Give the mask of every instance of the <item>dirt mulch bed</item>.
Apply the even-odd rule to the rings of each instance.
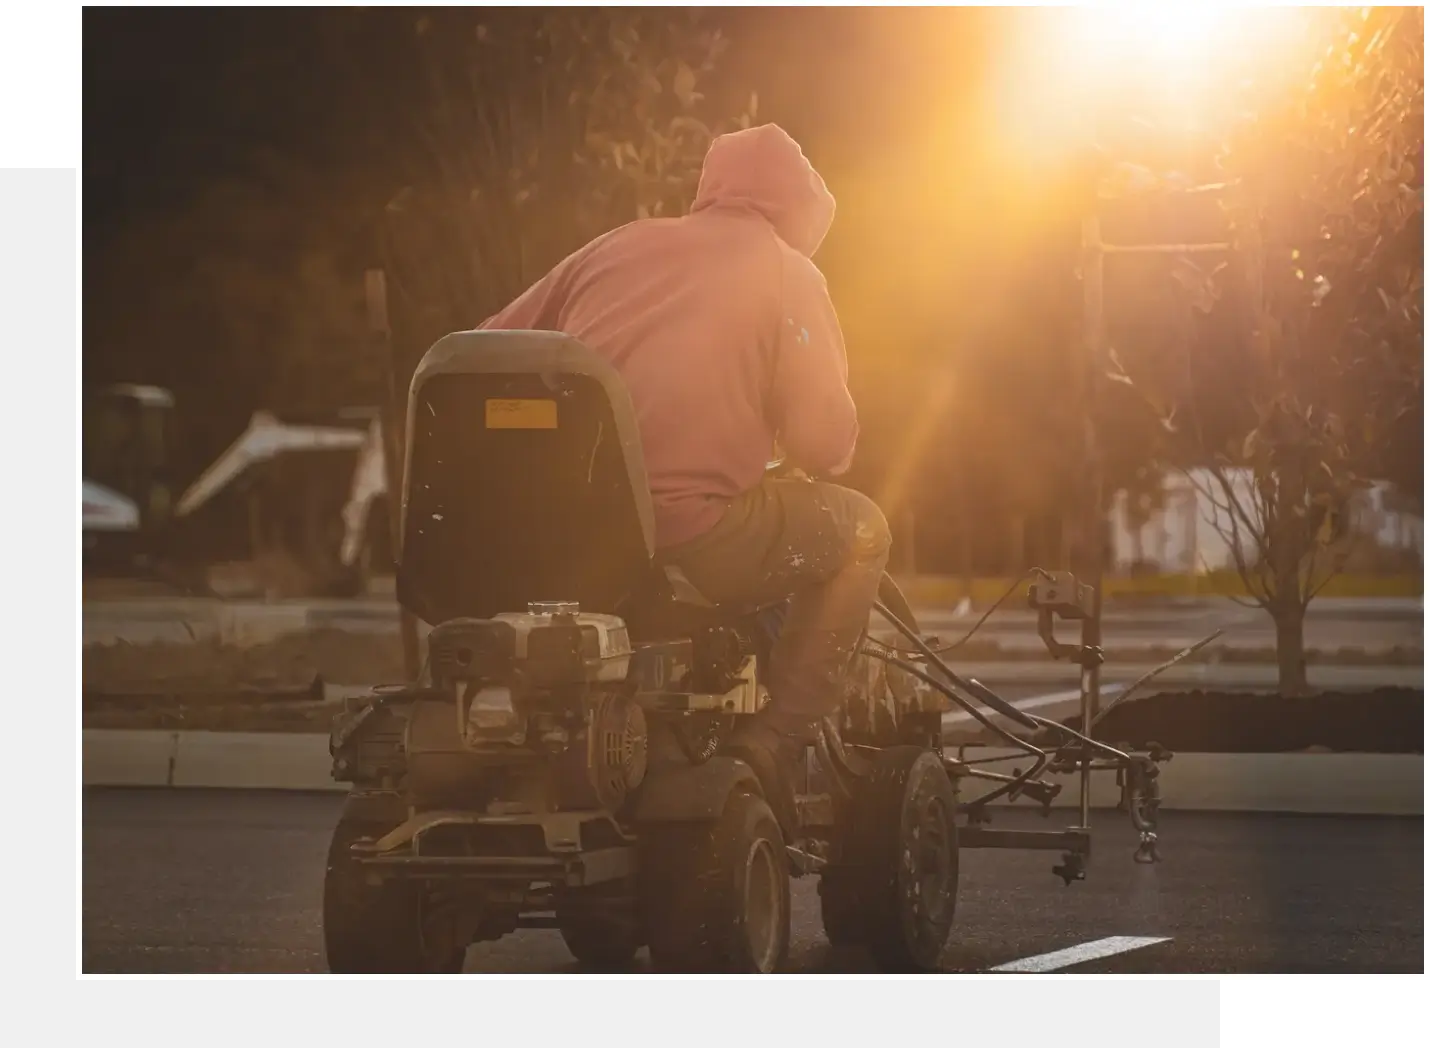
[[[118,693],[209,693],[254,688],[303,688],[316,678],[339,683],[390,683],[405,680],[400,636],[327,630],[319,630],[285,637],[258,646],[242,648],[212,640],[184,643],[90,645],[83,649],[83,688],[85,692]]]
[[[1337,649],[1311,650],[1306,652],[1307,665],[1364,666],[1415,666],[1424,664],[1423,648],[1396,646],[1379,649],[1347,647]],[[1215,658],[1225,664],[1275,664],[1277,660],[1275,649],[1246,649],[1227,646],[1216,650]],[[1169,649],[1146,649],[1147,654],[1142,657],[1143,661],[1160,662],[1178,653]]]
[[[1130,700],[1112,709],[1094,731],[1094,737],[1109,744],[1142,748],[1154,742],[1174,752],[1235,753],[1271,753],[1315,751],[1390,754],[1424,754],[1424,693],[1422,689],[1387,687],[1359,692],[1324,692],[1298,698],[1284,698],[1276,694],[1195,690],[1160,693]],[[1076,729],[1080,720],[1073,715],[1062,722]]]
[[[283,638],[247,649],[210,641],[193,643],[117,644],[84,648],[82,722],[85,729],[240,731],[246,732],[327,733],[341,703],[324,699],[323,682],[393,683],[404,679],[400,637],[323,630]]]
[[[126,695],[125,701],[114,701],[113,697],[86,695],[82,712],[82,726],[86,729],[300,733],[328,734],[341,703],[335,702],[271,702],[251,696],[155,696],[144,702],[136,702]]]
[[[1308,665],[1343,666],[1418,666],[1424,663],[1424,649],[1398,646],[1374,649],[1346,648],[1307,651],[1306,658]],[[966,662],[1048,662],[1048,655],[1044,650],[1030,647],[1005,647],[993,642],[982,643],[974,641],[957,648],[957,658]],[[1205,660],[1212,659],[1225,665],[1273,665],[1277,662],[1275,650],[1229,646],[1213,647],[1201,657]],[[1137,647],[1120,650],[1114,643],[1105,651],[1105,662],[1128,665],[1156,665],[1180,653],[1181,648],[1153,647]]]

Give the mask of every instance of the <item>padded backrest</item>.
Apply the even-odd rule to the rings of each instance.
[[[506,611],[522,611],[530,601],[578,601],[585,611],[612,611],[648,574],[654,536],[652,508],[633,407],[617,374],[606,361],[566,335],[542,332],[464,332],[447,336],[429,350],[414,374],[409,394],[398,588],[399,603],[429,624],[463,616],[488,617]]]

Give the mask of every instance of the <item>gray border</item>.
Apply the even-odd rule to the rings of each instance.
[[[809,1045],[952,1044],[972,1038],[1087,1047],[1122,1038],[1148,1039],[1167,1048],[1220,1048],[1224,1043],[1224,987],[1216,982],[1142,982],[1026,977],[969,983],[948,979],[890,979],[858,991],[837,978],[755,980],[718,986],[687,978],[652,987],[643,979],[567,979],[565,988],[513,978],[487,984],[469,978],[462,987],[352,988],[334,993],[291,984],[264,992],[261,1008],[212,988],[192,987],[163,1002],[136,987],[103,984],[86,986],[86,1009],[99,1029],[128,1032],[158,1044],[191,1044],[196,1039],[218,1045],[333,1043],[351,1031],[360,1035],[356,1044],[413,1044],[454,1035],[547,1045],[582,1044],[593,1037],[646,1044],[751,1045],[787,1041]]]
[[[76,439],[79,390],[77,367],[77,173],[72,169],[7,169],[0,185],[0,308],[6,321],[6,365],[10,380],[0,439],[6,492],[7,601],[10,606],[6,664],[13,724],[7,770],[14,798],[5,821],[32,861],[18,862],[7,873],[7,897],[25,900],[10,917],[11,936],[24,943],[24,966],[31,972],[76,970],[79,935],[67,933],[74,904],[60,873],[78,840],[70,831],[68,809],[79,788],[79,628],[73,650],[74,679],[60,667],[71,658],[52,659],[43,654],[60,623],[72,615],[79,626],[79,458]],[[56,525],[68,505],[71,532]],[[59,408],[61,399],[77,408],[73,416]],[[76,766],[62,755],[72,745]]]

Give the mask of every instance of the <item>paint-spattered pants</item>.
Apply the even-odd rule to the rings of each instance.
[[[662,554],[662,561],[678,568],[705,599],[719,606],[739,610],[760,608],[790,598],[773,647],[768,682],[771,701],[764,715],[769,725],[782,734],[809,740],[819,719],[835,711],[841,702],[846,677],[867,622],[892,545],[889,527],[880,509],[866,495],[832,484],[795,480],[769,480],[732,502],[718,524],[703,536]]]

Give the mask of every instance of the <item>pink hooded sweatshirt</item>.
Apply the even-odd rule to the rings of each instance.
[[[562,331],[612,362],[626,384],[636,412],[654,506],[658,549],[695,539],[714,525],[732,499],[758,485],[777,444],[789,461],[809,471],[838,475],[850,465],[859,429],[848,385],[844,342],[824,278],[811,259],[832,224],[834,200],[794,139],[772,123],[722,136],[709,147],[691,214],[680,218],[639,220],[603,235],[565,259],[505,309],[480,325],[484,329]]]

